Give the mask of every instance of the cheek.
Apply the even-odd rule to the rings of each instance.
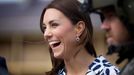
[[[115,28],[113,28],[113,35],[115,39],[119,41],[122,37],[123,34],[122,33],[120,30],[121,29]]]
[[[56,29],[54,33],[55,33],[61,37],[63,38],[70,37],[72,35],[74,35],[75,31],[74,33],[74,29],[73,25],[67,24],[65,25],[63,25]]]
[[[69,46],[67,45],[73,44],[74,41],[75,43],[75,39],[76,35],[75,37],[75,32],[73,28],[73,26],[65,26],[67,27],[62,27],[61,26],[60,31],[57,31],[57,35],[58,37],[61,41],[62,43],[63,41],[64,45]]]
[[[65,27],[63,28],[64,27],[60,28],[54,31],[54,35],[55,34],[60,37],[64,38],[69,35],[71,34],[71,30],[68,28]]]
[[[119,34],[118,32],[118,36],[119,38],[117,39],[120,39],[121,42],[128,40],[129,34],[126,29],[120,29]]]
[[[116,40],[117,41],[122,42],[126,40],[127,40],[128,34],[127,30],[121,26],[117,25],[117,26],[113,28],[113,34]]]

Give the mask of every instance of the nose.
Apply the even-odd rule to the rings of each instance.
[[[45,40],[47,40],[52,37],[52,33],[50,29],[46,29],[44,32],[44,36]]]
[[[100,25],[101,29],[105,30],[109,30],[110,28],[110,22],[108,20],[104,20],[101,25],[101,27]]]

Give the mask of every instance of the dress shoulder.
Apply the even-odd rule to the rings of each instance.
[[[89,65],[89,69],[90,69],[96,73],[96,75],[119,75],[119,71],[120,72],[118,68],[118,67],[115,66],[106,60],[107,59],[102,56],[100,56],[98,57],[93,61],[91,65]]]

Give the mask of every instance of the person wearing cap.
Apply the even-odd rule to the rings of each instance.
[[[134,75],[134,65],[133,67],[134,61],[134,51],[133,53],[134,47],[134,0],[97,0],[92,0],[92,9],[88,10],[91,12],[94,12],[100,14],[102,22],[101,26],[101,30],[102,29],[106,31],[106,40],[108,47],[108,55],[110,54],[117,53],[119,57],[120,58],[116,60],[116,63],[119,64],[125,60],[126,59],[128,59],[128,63],[125,65],[121,71],[121,75]],[[101,4],[96,4],[99,3]]]

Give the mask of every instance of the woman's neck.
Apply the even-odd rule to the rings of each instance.
[[[82,50],[78,50],[78,52],[75,52],[77,53],[73,55],[73,56],[66,60],[67,59],[64,60],[67,73],[67,75],[85,75],[86,71],[87,73],[88,67],[92,62],[94,59],[94,57],[89,54],[86,50],[85,48],[80,49]]]

